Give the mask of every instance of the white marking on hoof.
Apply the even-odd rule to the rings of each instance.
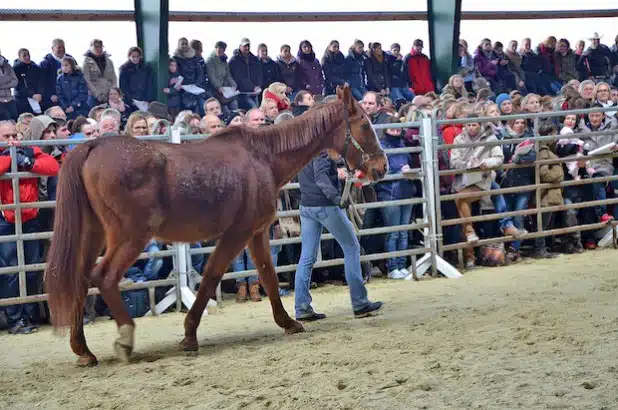
[[[130,362],[131,357],[133,352],[134,342],[134,335],[135,327],[131,325],[121,325],[118,330],[119,336],[114,343],[114,348],[118,357],[126,363]]]

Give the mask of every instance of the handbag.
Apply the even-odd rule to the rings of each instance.
[[[300,224],[300,218],[297,216],[291,216],[287,217],[279,217],[279,223],[283,237],[291,238],[300,236],[301,229]],[[291,210],[292,208],[289,193],[286,189],[283,193],[285,204],[282,204],[280,198],[277,199],[277,206],[278,210]]]

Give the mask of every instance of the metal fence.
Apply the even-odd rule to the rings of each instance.
[[[402,231],[422,230],[425,238],[423,247],[392,252],[385,252],[361,255],[361,261],[372,261],[401,256],[408,256],[412,258],[411,270],[414,277],[421,275],[431,267],[434,274],[437,270],[438,263],[435,219],[431,218],[432,212],[428,212],[435,207],[434,198],[428,186],[434,173],[432,155],[426,155],[429,144],[420,147],[385,150],[387,154],[408,153],[420,154],[422,158],[420,169],[414,169],[412,175],[388,174],[384,180],[413,179],[420,179],[423,187],[421,197],[400,200],[353,204],[351,212],[408,204],[422,204],[424,217],[403,225],[371,228],[356,228],[356,232],[359,237]],[[201,281],[201,276],[191,269],[191,255],[208,255],[214,251],[215,245],[190,250],[188,244],[173,244],[170,249],[157,252],[143,252],[138,259],[173,257],[173,272],[168,279],[121,285],[121,290],[148,289],[151,309],[149,313],[156,314],[162,312],[175,303],[178,311],[183,305],[190,307],[194,300],[193,292],[196,284]],[[53,232],[24,233],[22,227],[22,219],[20,210],[27,208],[55,208],[55,201],[30,202],[26,204],[20,203],[19,180],[23,178],[41,177],[35,174],[18,171],[16,160],[16,146],[9,147],[12,160],[11,172],[1,175],[0,179],[11,179],[14,193],[13,204],[0,205],[0,210],[15,210],[15,235],[0,236],[0,243],[13,242],[17,244],[17,266],[4,267],[0,268],[0,274],[19,274],[19,297],[0,299],[0,306],[26,303],[41,302],[47,299],[47,294],[26,295],[26,272],[45,270],[45,263],[25,265],[24,248],[24,241],[52,239]],[[181,136],[179,130],[173,130],[169,135],[138,137],[145,140],[166,141],[173,143],[203,139],[205,135],[191,135]],[[88,140],[72,140],[21,141],[21,146],[61,146],[82,144]],[[343,258],[323,260],[320,252],[315,267],[343,266]],[[257,275],[257,271],[254,269],[228,273],[223,276],[223,280],[233,279]],[[173,286],[164,299],[155,306],[154,289],[163,286]],[[289,237],[270,241],[271,246],[297,244],[301,243],[301,237]],[[426,118],[423,122],[413,122],[395,126],[402,128],[426,128],[421,134],[426,133],[431,124]],[[296,217],[300,215],[299,209],[292,209],[277,212],[277,218],[286,217]],[[275,267],[278,273],[296,271],[296,263]],[[281,190],[299,190],[299,183],[288,183]],[[320,236],[322,241],[333,239],[332,234],[325,233]],[[90,288],[89,294],[94,295],[99,293],[97,288]],[[217,290],[217,301],[221,301],[220,286]],[[0,143],[0,149],[6,148],[8,143]],[[388,128],[385,126],[376,126],[376,128]]]

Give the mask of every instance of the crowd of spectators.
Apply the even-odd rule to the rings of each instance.
[[[618,105],[618,36],[611,48],[600,43],[600,35],[594,34],[587,49],[581,40],[573,51],[568,40],[549,37],[533,49],[530,39],[510,42],[506,51],[502,43],[484,39],[471,56],[466,41],[460,40],[460,67],[438,94],[435,86],[429,57],[423,53],[424,43],[417,39],[406,56],[395,42],[386,52],[380,43],[355,40],[344,56],[337,41],[331,41],[320,60],[309,41],[301,41],[295,57],[289,44],[280,46],[278,56],[270,58],[268,46],[259,43],[253,55],[249,39],[243,38],[228,60],[226,43],[218,40],[207,57],[200,41],[181,38],[169,61],[169,82],[161,91],[167,95],[167,103],[157,101],[152,68],[144,62],[141,48],[131,47],[118,75],[100,40],[94,39],[81,64],[66,52],[64,40],[53,39],[51,52],[38,64],[32,61],[28,49],[20,49],[13,64],[0,55],[0,141],[17,146],[17,170],[36,173],[42,177],[19,180],[21,203],[55,199],[57,178],[64,156],[74,147],[19,147],[20,140],[87,139],[122,133],[132,137],[166,133],[171,125],[185,134],[212,134],[225,127],[259,127],[278,123],[303,114],[318,101],[328,102],[338,86],[347,84],[375,125],[417,120],[420,111],[441,119],[461,119]],[[524,143],[481,148],[453,148],[440,154],[440,169],[479,169],[475,180],[461,175],[440,178],[441,194],[481,191],[535,184],[534,167],[501,170],[502,164],[531,164],[538,160],[580,155],[618,140],[617,110],[579,116],[569,115],[542,120],[538,135],[563,135],[557,143],[543,143],[536,153],[531,120],[479,121],[441,127],[439,136],[444,144],[528,138]],[[466,269],[473,269],[479,263],[519,262],[528,243],[520,241],[527,231],[536,231],[536,218],[523,216],[443,228],[445,244],[467,241],[472,246],[482,238],[504,235],[512,239],[507,245],[466,249]],[[531,192],[441,202],[443,219],[527,209],[537,199]],[[616,174],[612,159],[596,159],[591,161],[579,160],[540,167],[540,182],[554,183],[566,180],[593,179]],[[545,207],[615,197],[618,183],[594,182],[590,184],[543,191],[541,206]],[[530,256],[551,259],[559,252],[573,253],[597,247],[593,230],[554,238],[537,238],[530,243]],[[358,201],[385,201],[419,197],[423,192],[419,181],[402,179],[355,189]],[[610,221],[618,210],[603,206],[543,214],[543,231],[553,227]],[[422,206],[402,205],[367,210],[361,214],[363,228],[406,224],[422,216]],[[406,231],[362,237],[361,245],[366,253],[402,250],[421,245],[422,235]],[[0,317],[13,333],[31,333],[44,313],[35,303],[0,308]],[[168,259],[153,258],[136,263],[125,275],[127,281],[138,282],[166,277],[172,269]],[[384,149],[419,146],[418,130],[393,128],[378,132]],[[363,264],[367,276],[383,273],[394,280],[409,277],[406,258],[392,258],[374,265]],[[23,233],[51,230],[53,211],[22,208]],[[236,281],[237,302],[262,300],[257,276]],[[418,154],[389,155],[390,173],[408,172],[421,166]],[[44,262],[48,241],[25,241],[25,263]],[[282,263],[298,263],[299,245],[272,246],[273,260]],[[148,309],[144,291],[125,292],[125,299],[134,317],[142,314]],[[15,297],[20,293],[17,275],[0,275],[0,297]],[[0,243],[0,265],[17,266],[16,243]],[[0,217],[0,235],[15,234],[15,211],[5,210]],[[13,204],[12,181],[3,179],[0,183],[1,204]],[[232,262],[233,271],[252,269],[251,255],[244,251]],[[27,273],[28,294],[41,292],[41,274]],[[330,240],[321,245],[324,259],[341,256],[341,250]],[[0,154],[0,173],[9,173],[11,164],[8,148]],[[616,134],[575,138],[569,134],[614,130]],[[298,194],[281,201],[281,208],[298,208]],[[315,277],[342,276],[336,267],[316,272]],[[167,245],[151,241],[145,251],[161,250]],[[205,257],[194,257],[193,266],[200,273]],[[274,225],[270,237],[281,237],[281,229]]]

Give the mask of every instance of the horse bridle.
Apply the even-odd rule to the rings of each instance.
[[[372,157],[380,155],[384,155],[384,151],[381,149],[374,153],[367,153],[360,144],[356,138],[352,134],[351,127],[351,123],[347,107],[344,102],[344,118],[346,125],[346,136],[344,144],[343,158],[348,174],[351,175],[359,168],[371,159]],[[356,168],[352,169],[348,162],[347,155],[349,151],[350,142],[361,154],[361,164]]]

